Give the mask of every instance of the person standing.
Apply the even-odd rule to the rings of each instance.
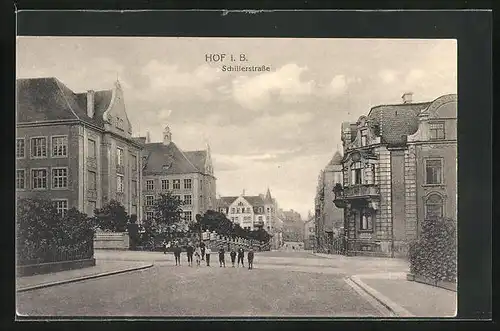
[[[235,248],[233,248],[230,253],[230,256],[233,269],[235,266],[236,257],[236,253],[234,249]]]
[[[200,245],[201,255],[201,259],[204,260],[205,252],[206,246],[205,248],[205,243],[203,242],[202,241]]]
[[[195,257],[197,266],[200,266],[201,260],[201,250],[199,246],[198,246],[195,251]]]
[[[188,264],[190,266],[192,266],[193,258],[194,249],[190,242],[189,242],[186,250],[187,254]]]
[[[180,266],[180,261],[181,249],[179,245],[177,243],[174,248],[174,254],[176,266]]]
[[[205,251],[205,255],[206,261],[207,266],[210,266],[210,259],[211,251],[210,246],[207,246]]]
[[[220,247],[219,252],[219,259],[220,267],[222,267],[224,265],[225,268],[225,251],[223,247]]]
[[[254,252],[251,248],[247,255],[248,261],[248,270],[253,269]]]
[[[239,268],[240,263],[240,261],[243,268],[244,266],[244,251],[242,247],[241,246],[238,250],[238,261],[237,263]]]

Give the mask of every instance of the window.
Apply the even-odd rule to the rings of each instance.
[[[365,176],[363,177],[364,181],[364,184],[374,184],[375,176],[375,164],[368,164],[365,169]]]
[[[151,191],[154,190],[154,181],[152,180],[146,180],[146,189],[147,191]]]
[[[239,215],[240,211],[240,208],[237,208],[237,212]]]
[[[444,123],[429,123],[429,134],[430,140],[441,140],[445,139]]]
[[[67,136],[53,136],[52,139],[51,143],[52,149],[52,157],[65,157],[67,156],[68,140]]]
[[[24,138],[17,138],[16,141],[16,157],[19,158],[24,158],[25,156],[25,142]]]
[[[90,171],[88,171],[88,189],[91,190],[96,190],[96,172]]]
[[[23,169],[18,169],[20,170],[16,170],[16,189],[25,189],[25,170]]]
[[[184,213],[184,217],[185,221],[190,222],[192,221],[192,212],[190,211],[185,211]]]
[[[39,137],[35,138],[31,138],[31,157],[36,158],[40,158],[47,157],[47,138],[45,137]]]
[[[152,220],[154,215],[154,212],[152,211],[147,211],[146,214],[146,219],[148,220]]]
[[[258,219],[259,221],[263,221],[263,217],[262,216],[258,216]]]
[[[180,179],[174,179],[173,182],[173,189],[180,189]]]
[[[117,175],[117,192],[124,192],[124,179],[123,175]]]
[[[122,166],[123,164],[123,153],[124,155],[123,149],[119,148],[117,148],[117,164],[118,166]]]
[[[181,201],[181,196],[179,195],[173,195],[172,197],[177,200],[180,201]]]
[[[31,187],[34,189],[46,189],[47,187],[47,170],[45,169],[32,169],[32,183]]]
[[[62,215],[63,217],[67,212],[68,208],[68,204],[67,200],[54,200],[55,205],[58,213]]]
[[[426,178],[426,184],[441,184],[442,182],[442,161],[438,159],[434,159],[436,160],[426,160],[425,166]]]
[[[192,203],[192,196],[190,195],[184,195],[184,204],[187,205],[191,205]]]
[[[238,204],[238,206],[244,206],[244,204],[240,201]]]
[[[94,140],[90,139],[88,139],[88,157],[95,158],[96,158],[97,155],[96,150],[96,142]]]
[[[68,178],[68,172],[67,168],[53,168],[52,171],[52,188],[67,188],[68,186],[68,182],[67,184]]]
[[[263,207],[259,207],[259,212],[262,213],[263,211]]]
[[[235,212],[235,208],[231,208],[231,213],[234,214]]]
[[[147,195],[145,196],[146,200],[146,206],[153,206],[154,204],[154,196],[150,195]]]
[[[124,129],[124,120],[122,118],[118,118],[117,116],[117,125],[116,125],[118,129],[123,131]]]
[[[367,131],[366,129],[361,131],[361,146],[366,146],[367,144]]]
[[[192,187],[192,180],[190,179],[184,179],[184,189],[191,189]]]
[[[357,185],[362,183],[362,167],[361,162],[356,162],[352,164],[351,169],[351,184],[353,185]]]
[[[443,217],[443,201],[442,197],[438,194],[433,193],[435,194],[430,194],[426,201],[425,205],[426,211],[425,210],[426,219],[434,219]]]
[[[135,155],[131,155],[131,167],[132,171],[137,171],[137,157]]]
[[[372,216],[371,212],[365,209],[360,213],[360,230],[372,230]]]
[[[251,208],[248,207],[247,209],[247,213],[251,213]]]
[[[164,190],[169,190],[169,180],[163,179],[161,181],[161,189]]]
[[[96,203],[95,201],[87,201],[87,214],[88,216],[93,217],[95,215]]]

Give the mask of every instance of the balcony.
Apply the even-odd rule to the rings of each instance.
[[[335,196],[334,201],[335,205],[339,208],[346,208],[348,204],[352,203],[355,200],[365,200],[366,202],[370,202],[374,200],[378,200],[380,195],[379,187],[373,184],[361,184],[341,188],[343,187],[336,186],[334,190]]]

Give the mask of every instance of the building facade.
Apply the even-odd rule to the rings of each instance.
[[[297,212],[292,209],[287,211],[281,211],[284,217],[283,232],[283,242],[299,242],[303,243],[304,239],[304,222],[302,221],[300,213]]]
[[[132,139],[132,127],[128,119],[125,107],[123,91],[117,80],[112,90],[96,91],[92,90],[82,93],[75,93],[55,78],[17,79],[16,158],[16,191],[19,198],[27,197],[54,200],[59,211],[63,213],[73,207],[92,216],[96,208],[100,208],[111,200],[116,200],[124,206],[128,214],[141,217],[141,145]]]
[[[409,92],[403,96],[403,104],[374,106],[367,116],[361,116],[356,123],[342,123],[342,139],[344,148],[343,169],[343,187],[335,190],[335,204],[344,209],[344,213],[349,254],[377,255],[382,256],[399,256],[406,255],[408,242],[418,237],[422,220],[437,217],[457,218],[457,137],[456,132],[457,110],[457,95],[444,95],[431,102],[413,103]]]
[[[344,227],[344,213],[343,209],[337,207],[334,203],[335,198],[334,193],[334,188],[337,184],[342,185],[342,155],[337,151],[318,177],[318,181],[315,200],[315,225],[316,251],[323,253],[333,252],[333,239],[335,234],[338,234],[340,228]]]
[[[304,249],[307,250],[314,250],[316,251],[315,247],[316,245],[316,231],[315,229],[316,225],[315,218],[316,217],[312,216],[305,222],[304,237]]]
[[[190,151],[183,151],[173,142],[170,129],[167,125],[163,132],[163,142],[150,142],[149,136],[137,138],[144,146],[142,156],[143,170],[143,213],[145,218],[152,218],[154,202],[160,193],[170,192],[183,202],[182,208],[184,215],[183,219],[184,230],[187,230],[189,223],[195,221],[196,214],[201,214],[210,209],[214,209],[216,205],[216,178],[213,171],[210,148],[207,144],[206,150]]]
[[[278,237],[279,235],[281,224],[277,214],[278,207],[276,199],[272,197],[269,189],[268,188],[266,195],[260,194],[257,196],[248,196],[243,193],[239,196],[221,197],[217,200],[217,211],[218,211],[224,214],[234,223],[238,224],[243,228],[254,230],[262,228],[272,235]]]

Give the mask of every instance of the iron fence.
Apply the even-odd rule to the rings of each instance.
[[[39,243],[31,243],[17,246],[17,265],[27,265],[71,261],[89,259],[93,257],[94,253],[93,238],[76,243],[63,246],[52,243],[43,244]]]

